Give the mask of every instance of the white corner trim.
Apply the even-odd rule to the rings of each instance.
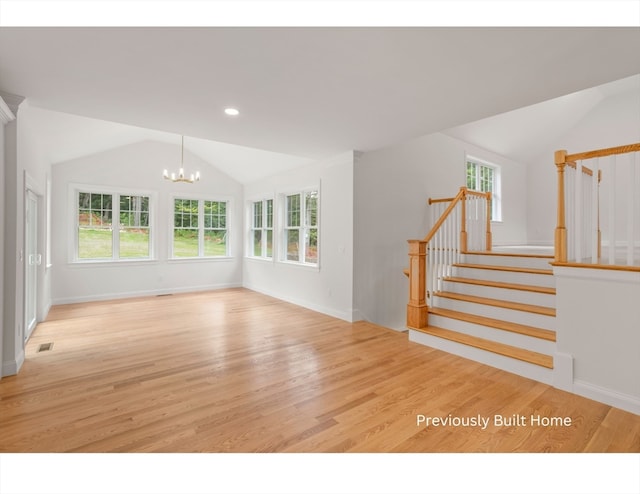
[[[17,374],[24,363],[25,357],[24,349],[22,349],[19,355],[15,359],[8,362],[4,362],[2,366],[1,373],[0,377],[12,376]]]
[[[5,125],[16,118],[14,114],[1,96],[0,97],[0,124]]]
[[[25,97],[17,95],[2,91],[0,91],[0,98],[6,105],[10,109],[12,116],[13,114],[16,119],[16,115],[20,106],[25,99]]]

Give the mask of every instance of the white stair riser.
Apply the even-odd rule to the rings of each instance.
[[[544,258],[508,256],[487,255],[479,254],[464,254],[462,257],[464,263],[475,264],[481,264],[499,266],[506,266],[530,268],[541,269],[551,269],[550,263],[554,259]]]
[[[418,331],[409,330],[409,340],[421,344],[463,357],[478,362],[538,381],[547,384],[552,384],[553,380],[553,370],[508,357],[500,355],[473,347],[423,333]]]
[[[555,342],[508,331],[494,328],[434,314],[429,314],[429,325],[462,333],[492,341],[501,343],[516,347],[549,355],[555,354]]]
[[[525,284],[537,286],[555,288],[555,281],[553,275],[525,273],[487,269],[481,269],[465,267],[453,267],[453,276],[481,280],[497,281],[501,282]]]
[[[443,291],[449,291],[455,293],[463,294],[509,301],[514,302],[538,305],[546,307],[555,308],[555,295],[521,290],[500,288],[466,283],[445,281],[443,284]]]
[[[540,328],[544,329],[555,330],[555,317],[549,316],[523,311],[491,306],[487,305],[435,296],[434,299],[434,306],[457,311],[501,320]]]

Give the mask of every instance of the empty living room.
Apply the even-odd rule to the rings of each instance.
[[[74,22],[42,1],[34,23],[15,1],[0,0],[0,22],[0,492],[13,494],[271,492],[637,492],[640,469],[640,90],[640,25],[619,22],[633,2],[591,2],[579,19],[605,5],[616,14],[605,26],[523,24],[522,12],[506,7],[516,22],[466,26],[413,24],[410,15],[425,15],[428,2],[401,2],[403,9],[386,2],[343,2],[344,22],[335,23],[336,5],[287,1],[293,20],[267,14],[283,2],[131,2],[130,21],[120,22],[123,5],[101,6],[105,21],[80,3]],[[356,13],[372,20],[386,12],[389,25],[355,23]],[[174,14],[175,26],[157,25],[152,16]],[[255,10],[246,25],[238,21],[242,4]],[[568,17],[571,1],[560,0],[557,13]],[[202,10],[220,22],[199,21]],[[453,16],[452,5],[433,1]]]

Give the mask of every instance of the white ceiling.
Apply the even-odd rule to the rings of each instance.
[[[547,149],[599,104],[608,98],[615,98],[624,95],[629,97],[629,101],[640,113],[640,74],[623,79],[501,114],[443,131],[448,135],[523,163],[531,163],[542,151]]]
[[[270,173],[350,150],[369,151],[411,138],[465,124],[640,73],[640,28],[376,28],[4,28],[0,29],[0,90],[28,97],[29,106],[107,121],[91,123],[70,115],[48,139],[53,147],[58,143],[55,160],[68,159],[68,153],[102,149],[137,141],[150,129],[161,132],[151,138],[179,142],[179,135],[186,135],[185,146],[244,183]],[[232,105],[241,111],[240,117],[228,118],[222,111]],[[114,127],[112,122],[129,125],[128,130]],[[81,147],[63,149],[62,142]]]

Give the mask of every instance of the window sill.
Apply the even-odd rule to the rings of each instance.
[[[150,258],[148,259],[123,259],[115,260],[111,259],[99,260],[77,260],[71,261],[67,264],[72,267],[111,267],[121,265],[140,265],[153,264],[158,262],[158,260]]]
[[[265,257],[249,256],[245,256],[245,259],[264,263],[274,263],[274,258]]]
[[[285,266],[289,266],[294,268],[303,269],[316,272],[319,272],[320,269],[319,264],[308,264],[292,261],[277,261],[278,264]]]
[[[218,256],[214,257],[195,257],[173,258],[169,258],[167,261],[170,263],[182,263],[205,262],[228,262],[233,260],[236,258],[229,256]]]

